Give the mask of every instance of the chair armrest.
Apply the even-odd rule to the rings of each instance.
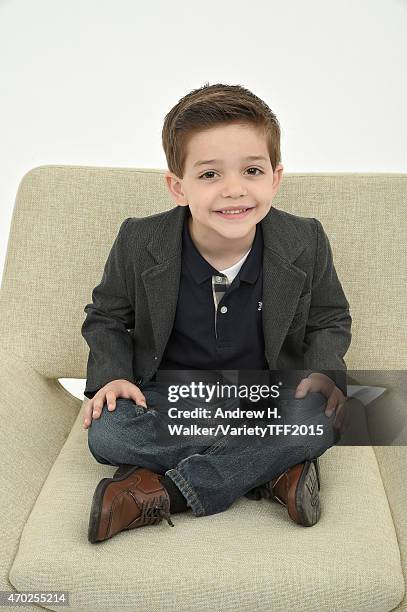
[[[403,370],[392,371],[368,372],[364,373],[362,384],[370,384],[384,387],[388,390],[380,397],[367,407],[367,413],[371,424],[375,426],[375,439],[379,439],[377,433],[382,425],[391,445],[373,445],[393,520],[400,550],[401,564],[406,584],[407,584],[407,443],[407,372]],[[407,608],[407,590],[403,599],[395,610]]]
[[[407,370],[348,370],[348,384],[383,387],[387,390],[364,409],[365,416],[369,432],[372,440],[380,443],[372,446],[375,453],[393,521],[400,552],[400,560],[405,581],[407,585],[407,515],[406,510],[407,504]],[[403,599],[393,611],[407,609],[407,590]]]
[[[406,585],[407,583],[407,515],[406,511],[407,505],[407,446],[373,446],[379,466],[384,488],[388,501],[394,524],[400,550],[400,555],[401,565]],[[407,591],[403,599],[395,610],[403,609],[407,608]]]
[[[82,404],[81,400],[68,393],[57,379],[46,379],[20,358],[0,348],[0,447],[1,451],[0,472],[0,516],[2,520],[1,529],[0,564],[0,590],[15,591],[8,579],[9,571],[17,551],[21,533],[37,497],[47,476],[72,428]],[[39,610],[34,605],[31,610]]]

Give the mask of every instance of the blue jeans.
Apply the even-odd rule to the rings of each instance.
[[[335,414],[327,418],[324,412],[327,400],[321,393],[310,392],[302,399],[294,399],[295,389],[284,389],[279,400],[279,424],[304,424],[309,432],[314,431],[317,424],[323,424],[323,435],[290,436],[277,438],[270,435],[250,436],[250,440],[244,436],[178,436],[169,441],[163,435],[163,415],[168,406],[167,398],[157,392],[157,383],[151,381],[139,386],[146,398],[147,410],[130,399],[116,398],[116,410],[108,411],[106,402],[99,418],[92,421],[88,431],[88,445],[91,453],[99,463],[117,466],[124,464],[136,465],[167,476],[174,482],[185,498],[194,515],[199,517],[224,511],[239,498],[254,488],[276,477],[295,464],[318,457],[339,441],[340,435],[332,426]],[[239,406],[239,399],[231,398],[217,403],[225,409],[232,409]],[[209,426],[215,423],[214,419],[202,419],[198,424]],[[241,419],[239,425],[254,426],[251,419]],[[199,405],[196,400],[187,400],[183,407],[189,403],[190,409]]]

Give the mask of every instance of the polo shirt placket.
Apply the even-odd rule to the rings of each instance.
[[[230,282],[226,274],[215,269],[200,253],[193,242],[189,232],[190,211],[185,217],[182,239],[182,261],[179,294],[173,328],[158,369],[184,370],[267,370],[262,322],[263,240],[261,225],[257,224],[255,237],[250,251],[234,279]]]

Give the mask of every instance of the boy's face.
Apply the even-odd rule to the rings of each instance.
[[[264,135],[252,125],[234,123],[215,127],[193,135],[188,142],[184,176],[182,180],[169,171],[165,175],[169,190],[178,205],[189,206],[191,212],[194,235],[207,244],[218,245],[228,240],[230,245],[234,250],[239,243],[246,244],[248,238],[254,239],[256,226],[268,213],[272,205],[272,200],[278,189],[282,177],[283,167],[280,163],[273,172]],[[251,208],[242,214],[225,214],[216,211],[234,206],[240,209]],[[245,159],[250,156],[259,156],[265,159]]]

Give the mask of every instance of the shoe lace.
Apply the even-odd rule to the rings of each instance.
[[[170,526],[175,526],[170,517],[170,512],[163,506],[167,506],[167,501],[164,497],[160,496],[161,497],[153,497],[147,500],[144,500],[141,504],[141,512],[140,517],[145,524],[156,524],[160,522],[165,518]]]
[[[274,491],[274,490],[277,484],[280,480],[281,478],[285,477],[287,481],[287,487],[288,485],[288,478],[287,471],[285,471],[275,480],[274,485],[271,480],[268,484],[268,489],[270,493],[271,498],[283,505],[285,507],[287,507],[287,503],[285,503],[279,496],[278,497]]]
[[[281,504],[286,507],[286,503],[278,496],[275,494],[274,490],[279,480],[285,476],[287,477],[287,471],[285,471],[275,480],[274,485],[272,480],[269,481],[252,489],[250,492],[253,496],[252,498],[257,499],[272,499],[279,502]]]

